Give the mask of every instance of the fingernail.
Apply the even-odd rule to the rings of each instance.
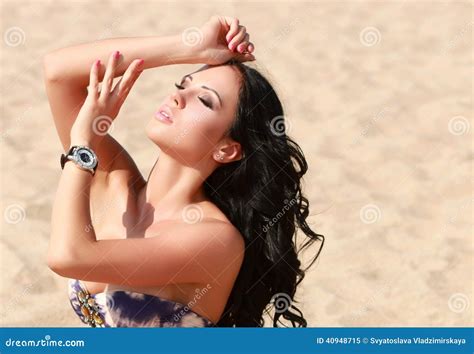
[[[96,62],[96,66],[99,67],[101,63],[101,61],[99,58]]]
[[[138,63],[138,66],[140,66],[144,63],[144,59],[140,59]]]
[[[118,59],[120,57],[120,53],[121,52],[117,51],[114,53],[115,59]]]

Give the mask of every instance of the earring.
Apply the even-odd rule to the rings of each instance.
[[[225,158],[222,156],[218,153],[214,156],[218,159],[222,160]]]

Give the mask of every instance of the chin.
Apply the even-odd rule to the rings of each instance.
[[[185,157],[187,162],[200,161],[212,147],[211,145],[207,146],[202,140],[201,136],[194,135],[192,131],[186,130],[173,129],[173,125],[166,125],[153,119],[146,125],[146,135],[161,151],[178,159],[181,157]]]
[[[145,129],[146,135],[160,150],[168,154],[173,155],[177,153],[181,154],[182,145],[178,143],[180,140],[178,135],[174,129],[173,130],[171,126],[162,124],[163,123],[158,122],[152,118],[152,119],[147,125]]]
[[[170,131],[171,126],[166,126],[152,118],[146,126],[145,131],[148,138],[157,145],[161,148],[162,145],[169,145],[173,140],[173,134],[171,130]]]

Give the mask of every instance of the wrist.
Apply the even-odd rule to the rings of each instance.
[[[97,143],[95,139],[90,138],[86,137],[76,137],[72,136],[70,139],[70,146],[86,146],[94,149]]]
[[[176,64],[195,64],[201,62],[201,54],[202,50],[199,41],[195,44],[190,42],[185,39],[181,33],[179,34],[168,37],[169,45],[168,49],[173,49],[169,51],[168,59],[171,63]]]

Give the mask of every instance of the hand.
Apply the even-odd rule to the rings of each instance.
[[[239,25],[239,20],[235,18],[223,16],[213,16],[201,27],[202,41],[198,49],[200,57],[205,64],[214,65],[222,64],[230,59],[234,58],[242,62],[256,60],[252,53],[255,49],[253,43],[251,43],[249,35],[246,31],[246,27]]]
[[[98,141],[102,137],[106,135],[109,128],[113,121],[117,116],[123,103],[135,82],[143,70],[143,59],[137,59],[132,62],[122,76],[113,89],[112,88],[115,70],[121,54],[118,51],[111,54],[109,58],[100,91],[98,76],[101,66],[100,60],[95,61],[90,70],[90,80],[88,88],[88,94],[71,129],[71,141],[91,144]]]

